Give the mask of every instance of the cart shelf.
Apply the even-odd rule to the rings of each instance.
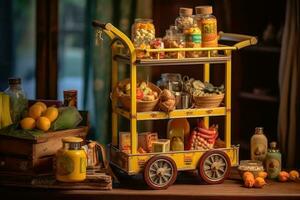
[[[219,56],[211,57],[189,58],[179,59],[152,59],[137,59],[136,62],[137,67],[152,66],[165,66],[184,65],[195,65],[209,63],[213,64],[216,63],[225,63],[231,59],[231,56],[225,55],[217,55]],[[115,61],[121,62],[126,64],[130,64],[130,57],[125,55],[121,55],[119,54],[114,57]]]
[[[137,112],[136,120],[159,120],[163,119],[182,118],[194,118],[198,117],[219,116],[225,116],[226,114],[226,108],[224,107],[217,107],[215,108],[211,108],[191,109],[177,109],[168,113],[159,111],[141,112]],[[128,119],[131,119],[130,114],[130,112],[125,110],[121,108],[115,108],[114,111],[115,112],[119,114]]]

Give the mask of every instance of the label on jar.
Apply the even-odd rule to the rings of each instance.
[[[188,34],[186,35],[185,36],[186,42],[191,42],[199,44],[201,44],[201,34]]]
[[[71,174],[74,170],[74,162],[70,157],[66,156],[59,156],[57,159],[57,174],[62,175],[60,176],[65,176]]]
[[[269,158],[271,159],[267,159],[266,164],[266,170],[268,174],[268,177],[271,178],[277,178],[277,177],[281,170],[281,165],[280,160],[279,160],[275,158]]]
[[[202,20],[202,39],[202,43],[204,47],[215,46],[217,46],[217,24],[215,20]]]
[[[80,160],[80,173],[86,173],[87,159],[83,157],[81,157]]]

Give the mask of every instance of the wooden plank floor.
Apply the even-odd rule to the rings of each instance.
[[[176,183],[172,186],[165,190],[158,191],[148,190],[141,180],[130,180],[124,185],[110,191],[80,190],[60,190],[38,189],[31,189],[4,187],[0,189],[1,194],[7,196],[7,195],[11,198],[17,198],[26,197],[26,199],[95,199],[99,200],[101,199],[118,200],[126,199],[136,200],[140,199],[147,200],[164,199],[162,200],[176,199],[180,200],[199,199],[211,200],[214,199],[227,200],[242,199],[244,200],[249,199],[253,200],[260,199],[279,199],[283,200],[288,199],[300,199],[300,183],[289,182],[287,183],[281,183],[274,181],[268,181],[268,184],[262,189],[258,189],[254,188],[250,189],[242,187],[242,183],[237,174],[233,173],[230,179],[225,181],[223,184],[215,185],[206,185],[190,175],[181,175]]]

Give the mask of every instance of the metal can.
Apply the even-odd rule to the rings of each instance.
[[[86,174],[87,158],[85,150],[81,147],[81,143],[84,141],[80,138],[76,137],[67,137],[62,139],[63,145],[63,147],[57,151],[56,156],[56,178],[58,181],[67,182],[75,182],[82,181],[86,179]]]
[[[77,108],[77,90],[64,90],[64,106],[73,106]]]
[[[184,109],[188,109],[190,106],[191,99],[189,94],[187,93],[183,93],[181,96],[181,108]]]

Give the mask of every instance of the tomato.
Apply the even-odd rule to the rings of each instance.
[[[136,98],[140,100],[142,100],[144,96],[144,94],[142,90],[143,89],[137,88],[136,91]]]

